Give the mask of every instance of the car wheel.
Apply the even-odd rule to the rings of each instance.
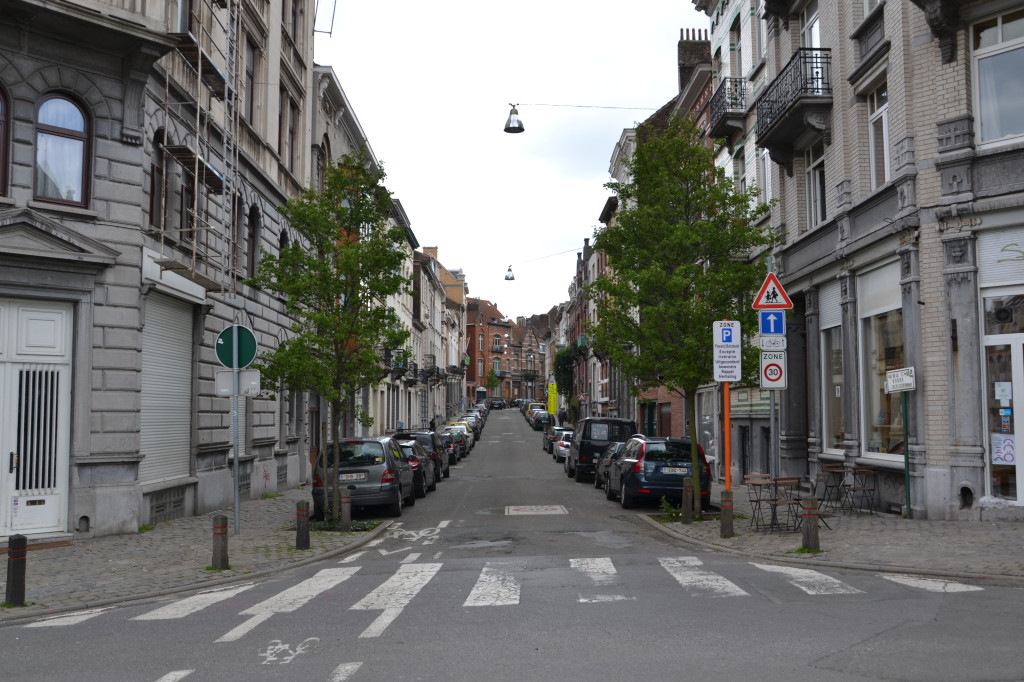
[[[610,478],[605,480],[604,485],[605,496],[607,500],[612,501],[616,499],[616,494],[612,491]]]
[[[415,487],[415,478],[413,484],[413,489],[409,495],[404,499],[404,507],[410,507],[414,506],[416,502]]]
[[[387,506],[387,514],[392,517],[402,517],[403,501],[401,490],[399,489],[397,497],[395,501]]]
[[[595,488],[599,489],[602,487],[601,480],[596,469],[593,478],[593,484]]]
[[[623,509],[629,509],[633,508],[635,504],[633,496],[627,492],[626,486],[623,481],[619,496],[620,504]]]
[[[427,492],[433,492],[437,490],[437,484],[439,480],[443,475],[443,473],[436,473],[433,480],[431,486],[427,488]]]
[[[419,474],[414,480],[414,494],[416,498],[422,498],[426,496],[427,489],[425,483],[425,475]]]

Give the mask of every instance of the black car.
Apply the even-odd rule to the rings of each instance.
[[[565,462],[565,473],[579,482],[586,476],[594,472],[594,463],[611,442],[624,442],[637,432],[635,421],[618,418],[593,417],[583,419],[577,422],[570,450]]]
[[[422,446],[416,440],[399,440],[398,443],[407,459],[412,464],[414,476],[414,493],[417,498],[425,497],[427,493],[436,490],[437,482],[439,475],[435,462]]]
[[[692,477],[691,443],[689,438],[652,437],[637,434],[627,440],[619,456],[614,462],[606,478],[604,486],[607,498],[611,500],[617,496],[623,508],[632,508],[639,499],[659,500],[663,497],[675,504],[679,504],[682,498],[684,478]],[[710,509],[710,469],[702,447],[698,446],[701,508],[705,510]]]
[[[447,450],[439,434],[429,431],[413,430],[415,431],[398,431],[392,437],[399,441],[414,440],[422,446],[434,462],[435,470],[439,472],[438,481],[444,478],[450,477],[450,464]]]
[[[502,399],[491,399],[489,402],[489,407],[492,409],[506,409],[507,406],[505,401]]]
[[[438,435],[447,454],[448,460],[448,467],[445,468],[445,476],[448,477],[451,475],[450,466],[458,464],[459,458],[459,448],[454,436],[451,432],[443,432]]]

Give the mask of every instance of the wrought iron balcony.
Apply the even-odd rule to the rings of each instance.
[[[741,78],[726,78],[721,83],[710,101],[710,136],[716,138],[729,137],[732,132],[743,132],[746,113],[746,81]]]
[[[820,134],[826,144],[831,144],[831,125],[830,118],[833,94],[831,79],[831,51],[827,49],[800,48],[758,99],[756,103],[757,120],[756,137],[758,145],[767,148],[773,160],[792,174],[793,144],[806,132],[812,128]]]

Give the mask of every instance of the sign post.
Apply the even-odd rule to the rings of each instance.
[[[232,369],[232,428],[234,479],[234,527],[233,534],[237,535],[240,531],[240,466],[238,408],[238,402],[240,390],[239,368],[247,367],[255,358],[257,346],[255,336],[251,330],[239,325],[233,325],[219,333],[215,346],[218,359],[224,366]]]
[[[762,336],[761,348],[765,350],[771,349],[776,355],[766,361],[764,351],[761,360],[761,387],[766,389],[765,382],[767,377],[771,388],[783,390],[786,386],[785,321],[784,312],[778,321],[763,311],[782,311],[793,308],[793,303],[775,273],[769,271],[752,304],[752,308],[759,310],[760,331]],[[780,467],[777,437],[776,395],[774,389],[770,394],[770,433],[771,451],[769,469],[775,468],[773,474],[778,475]],[[778,339],[777,343],[768,339]]]
[[[912,367],[886,371],[885,391],[887,394],[897,392],[902,393],[903,452],[904,462],[905,503],[907,518],[913,518],[911,503],[909,450],[908,401],[908,392],[916,389],[915,369]]]
[[[742,357],[741,344],[741,324],[737,321],[724,320],[713,322],[714,369],[715,380],[723,383],[723,415],[722,454],[723,465],[725,469],[725,490],[731,492],[731,441],[730,382],[741,380],[741,361]]]

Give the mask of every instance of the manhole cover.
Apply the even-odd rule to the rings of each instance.
[[[568,514],[567,510],[564,506],[558,505],[533,505],[531,506],[506,506],[505,511],[506,515],[561,515]]]

